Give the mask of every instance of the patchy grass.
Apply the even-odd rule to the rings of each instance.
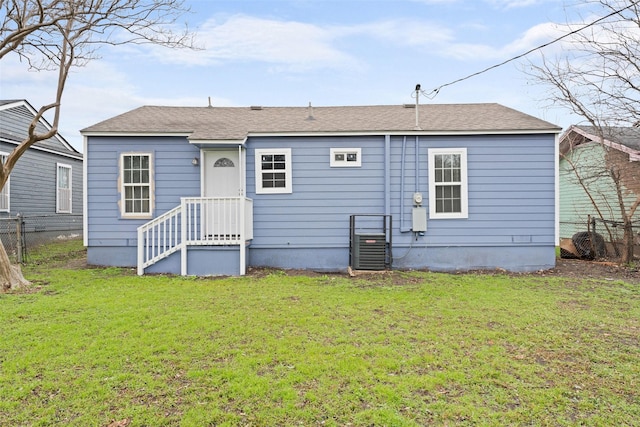
[[[51,244],[39,245],[29,249],[27,260],[27,267],[32,267],[41,265],[46,268],[66,266],[69,262],[73,262],[83,257],[85,250],[82,243],[82,239],[74,238],[68,239],[60,239]]]
[[[25,276],[42,286],[40,292],[0,295],[0,426],[110,426],[305,425],[351,426],[494,425],[634,425],[640,417],[640,288],[621,281],[581,280],[533,275],[454,275],[419,272],[398,272],[354,278],[338,275],[294,276],[270,269],[255,277],[207,279],[133,275],[130,269],[66,269],[70,258],[63,253],[81,253],[78,242],[63,249],[43,248],[47,255],[24,268]]]

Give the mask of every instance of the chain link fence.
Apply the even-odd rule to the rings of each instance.
[[[620,261],[624,248],[624,223],[617,221],[605,220],[595,217],[590,217],[584,222],[560,222],[559,226],[561,258],[572,258],[609,260],[615,262]],[[634,257],[638,258],[640,254],[640,222],[633,222],[632,227],[632,232],[634,239]]]
[[[28,258],[29,248],[60,238],[70,238],[82,235],[83,225],[82,215],[43,215],[23,216],[19,215],[17,216],[0,218],[0,238],[9,257],[12,262],[24,263],[28,262]]]

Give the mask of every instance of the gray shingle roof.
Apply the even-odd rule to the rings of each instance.
[[[607,127],[603,129],[605,138],[611,141],[625,146],[635,150],[640,150],[640,128],[634,127]],[[586,133],[593,136],[592,140],[597,140],[598,130],[591,126],[574,126],[577,128],[582,130]]]
[[[0,140],[14,144],[18,144],[28,137],[28,132],[29,126],[36,115],[36,111],[27,100],[0,100]],[[82,154],[80,153],[67,142],[59,132],[52,137],[35,143],[32,148],[49,150],[59,154],[76,158],[82,158]],[[45,118],[41,118],[36,125],[36,134],[42,134],[46,133],[52,128]]]
[[[193,140],[241,140],[251,134],[324,133],[386,133],[415,131],[416,110],[402,105],[374,106],[302,107],[189,107],[144,106],[85,128],[81,132],[86,134],[121,133],[153,134],[186,133]],[[427,104],[419,106],[420,126],[422,131],[435,133],[460,132],[464,133],[479,132],[502,132],[517,131],[559,132],[560,128],[550,123],[499,104],[488,103],[484,104]]]

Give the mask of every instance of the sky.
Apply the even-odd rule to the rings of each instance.
[[[415,84],[421,84],[420,102],[429,104],[496,102],[548,121],[565,128],[581,120],[565,110],[551,106],[548,100],[549,87],[538,84],[526,73],[529,61],[540,61],[538,52],[454,84],[448,84],[514,57],[559,37],[581,13],[579,1],[545,0],[269,0],[249,1],[185,0],[192,11],[181,18],[196,34],[197,51],[164,49],[153,46],[127,46],[105,47],[100,52],[101,58],[74,70],[67,83],[63,97],[60,132],[77,150],[82,151],[81,129],[143,105],[192,106],[284,106],[324,106],[379,105],[415,103]],[[56,74],[49,72],[32,72],[14,56],[6,56],[0,64],[0,99],[27,99],[36,109],[54,99]],[[563,47],[558,42],[541,51],[550,58]],[[446,85],[434,96],[433,89]]]

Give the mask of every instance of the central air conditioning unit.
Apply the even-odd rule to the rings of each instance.
[[[352,268],[359,270],[384,270],[386,267],[386,240],[384,234],[355,234],[354,239],[353,259]]]
[[[351,215],[350,220],[350,266],[356,270],[383,270],[391,268],[392,261],[391,250],[391,239],[392,221],[390,215]]]

